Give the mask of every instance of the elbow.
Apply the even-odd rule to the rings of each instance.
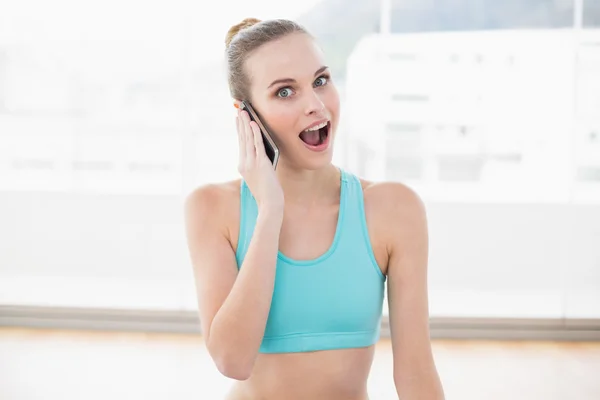
[[[226,377],[232,379],[240,381],[248,380],[251,374],[252,368],[245,365],[246,363],[242,362],[242,360],[233,358],[228,358],[220,357],[222,358],[215,359],[215,363],[220,373]]]
[[[212,340],[213,334],[206,338],[207,349],[211,357],[219,372],[224,376],[231,379],[242,381],[249,379],[252,372],[256,355],[252,356],[243,348],[232,346],[226,342],[216,342]]]
[[[243,352],[239,351],[218,351],[210,346],[207,348],[219,372],[226,377],[234,380],[243,381],[249,379],[253,368],[253,359],[251,363],[248,357],[243,356]]]

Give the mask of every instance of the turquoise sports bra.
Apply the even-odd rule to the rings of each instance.
[[[324,254],[313,260],[294,260],[278,252],[274,292],[265,332],[260,348],[260,353],[285,353],[361,347],[371,346],[379,340],[384,290],[385,277],[376,263],[367,231],[362,187],[358,178],[341,169],[341,189],[339,213],[336,231],[332,245]],[[241,190],[240,230],[236,258],[240,269],[252,236],[257,216],[257,203],[242,179]]]

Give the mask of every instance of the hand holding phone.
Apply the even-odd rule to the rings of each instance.
[[[279,152],[272,142],[268,142],[269,146],[273,145],[272,160],[267,155],[267,146],[263,141],[271,139],[265,137],[259,125],[259,121],[251,119],[251,114],[247,108],[238,110],[237,125],[239,144],[239,159],[238,170],[254,197],[259,207],[259,212],[268,208],[269,215],[282,217],[284,204],[283,191],[275,172]]]
[[[249,115],[251,120],[256,122],[260,129],[266,154],[271,161],[274,169],[276,169],[279,157],[279,150],[276,145],[273,139],[273,136],[266,127],[265,125],[260,119],[257,113],[248,101],[242,101],[241,109],[247,111]]]

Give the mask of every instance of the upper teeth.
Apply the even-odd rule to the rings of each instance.
[[[326,121],[322,123],[313,127],[307,129],[304,131],[313,131],[318,130],[326,126],[328,122]]]

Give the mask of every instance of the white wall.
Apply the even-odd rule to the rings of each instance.
[[[177,196],[80,195],[60,193],[22,192],[1,192],[0,197],[0,304],[9,304],[185,310],[196,309],[195,289],[182,224],[182,198]],[[428,207],[430,230],[430,306],[432,316],[576,318],[600,318],[600,205],[473,204],[431,203]]]

